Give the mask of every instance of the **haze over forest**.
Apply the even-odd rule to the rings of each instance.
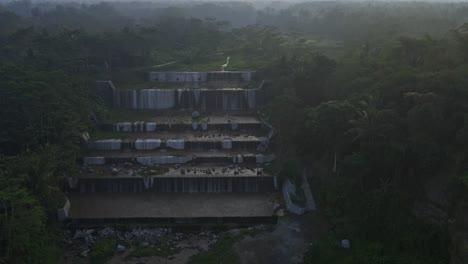
[[[465,264],[468,258],[468,1],[50,1],[0,1],[0,263],[242,263],[373,264],[377,263],[426,264]]]

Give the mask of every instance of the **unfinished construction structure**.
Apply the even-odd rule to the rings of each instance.
[[[106,98],[120,111],[125,111],[126,115],[109,123],[100,124],[101,134],[84,143],[85,153],[81,161],[82,165],[81,174],[68,178],[68,189],[69,207],[64,214],[72,223],[83,224],[123,223],[136,221],[163,224],[243,224],[268,223],[276,221],[274,213],[275,202],[272,195],[278,188],[275,177],[267,173],[264,167],[274,159],[273,154],[267,152],[274,133],[272,127],[257,115],[257,110],[263,103],[263,89],[230,88],[226,86],[250,82],[254,72],[149,72],[148,79],[156,88],[136,90],[118,90],[108,81],[98,83],[101,91],[113,98]],[[163,83],[183,83],[185,88],[158,88]],[[188,84],[194,84],[191,88],[187,88]]]

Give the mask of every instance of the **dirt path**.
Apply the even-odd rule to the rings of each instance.
[[[248,236],[239,241],[235,245],[235,250],[241,260],[241,264],[277,264],[302,263],[303,255],[311,243],[319,239],[325,229],[324,222],[320,220],[317,213],[309,213],[302,216],[288,216],[280,218],[278,224],[272,232],[263,233],[254,237]]]

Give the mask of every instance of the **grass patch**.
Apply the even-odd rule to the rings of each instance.
[[[334,239],[328,238],[328,239],[320,241],[309,248],[304,257],[304,263],[309,264],[342,264],[353,263],[352,254],[350,254],[350,250],[345,250],[338,247],[337,243]]]
[[[261,128],[254,131],[253,132],[254,135],[257,136],[262,136],[267,137],[270,131],[269,129],[263,126]]]
[[[148,166],[143,168],[139,170],[138,171],[137,173],[142,176],[154,176],[163,174],[168,172],[170,170],[167,168],[156,165],[152,165],[154,166]]]
[[[121,82],[115,83],[116,88],[120,90],[136,90],[151,89],[156,87],[157,86],[155,82],[141,81],[143,82],[133,83],[129,83]]]
[[[264,172],[269,175],[276,175],[278,173],[279,169],[279,167],[278,162],[274,161],[264,167]]]
[[[110,112],[109,116],[106,121],[110,123],[122,122],[139,121],[149,121],[156,116],[156,111],[154,110],[131,110],[115,108]]]
[[[91,135],[91,140],[110,139],[126,139],[130,137],[131,135],[132,134],[127,132],[113,131],[105,131],[97,129],[98,130],[94,131]]]
[[[304,256],[304,264],[362,264],[385,263],[412,264],[426,264],[447,263],[447,256],[437,251],[432,251],[424,253],[419,251],[421,244],[414,244],[414,248],[403,248],[394,246],[392,241],[355,240],[352,240],[352,249],[343,249],[338,246],[339,240],[333,237],[329,237],[316,243],[308,249]]]
[[[197,58],[195,62],[182,61],[180,62],[155,69],[157,71],[221,71],[221,65],[226,64],[226,57],[230,56],[229,66],[225,68],[226,71],[245,70],[249,70],[250,66],[246,57],[240,54],[227,54],[218,55],[207,58]]]
[[[93,247],[90,254],[90,263],[93,264],[102,264],[108,261],[114,255],[116,248],[117,244],[117,240],[115,239],[105,239],[96,242]]]
[[[235,264],[240,263],[239,258],[234,251],[233,246],[236,241],[241,238],[241,235],[236,235],[225,233],[220,239],[209,251],[205,252],[199,253],[191,257],[188,262],[190,264],[216,264],[220,263],[227,264]]]
[[[192,123],[198,123],[205,122],[209,123],[209,117],[202,117],[201,115],[199,117],[193,118],[192,119]]]
[[[154,247],[138,248],[132,251],[126,258],[148,257],[153,256],[164,257],[168,257],[173,255],[177,253],[179,251],[174,247],[172,247],[168,245],[162,245],[164,246]]]

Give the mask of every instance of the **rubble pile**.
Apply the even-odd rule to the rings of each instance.
[[[157,248],[162,247],[169,247],[175,251],[181,249],[185,243],[183,242],[192,239],[201,239],[206,240],[209,245],[216,243],[218,239],[218,235],[209,231],[204,231],[197,233],[187,233],[173,232],[171,228],[137,228],[126,231],[122,231],[109,227],[98,230],[90,229],[76,230],[74,233],[70,231],[66,231],[62,244],[67,250],[73,252],[73,255],[83,257],[87,257],[91,251],[94,244],[101,239],[116,239],[118,243],[116,250],[119,253],[124,252],[127,248],[134,247],[138,248],[153,247]],[[199,250],[206,250],[209,248],[195,248]]]

